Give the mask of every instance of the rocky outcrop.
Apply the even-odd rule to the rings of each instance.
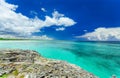
[[[0,50],[0,78],[97,78],[97,77],[90,73],[86,71],[81,68],[63,61],[49,59],[45,58],[40,55],[36,51],[26,50]]]

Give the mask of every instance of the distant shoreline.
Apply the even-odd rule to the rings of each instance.
[[[41,39],[31,38],[0,38],[0,40],[39,40]]]

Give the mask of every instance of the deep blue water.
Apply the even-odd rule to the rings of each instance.
[[[120,42],[82,42],[62,41],[0,41],[0,48],[3,49],[7,49],[5,48],[12,49],[27,49],[34,50],[38,51],[41,55],[48,58],[52,58],[57,59],[64,60],[71,63],[75,64],[92,73],[96,75],[101,78],[110,78],[113,74],[120,78]]]

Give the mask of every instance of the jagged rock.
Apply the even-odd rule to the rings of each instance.
[[[97,77],[90,73],[86,71],[79,67],[72,64],[67,63],[67,62],[56,60],[48,59],[43,57],[38,53],[36,51],[26,50],[0,50],[0,77],[5,76],[7,78],[97,78]]]

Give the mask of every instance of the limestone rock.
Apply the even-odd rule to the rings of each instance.
[[[7,78],[97,78],[97,77],[90,73],[86,71],[79,67],[72,64],[67,63],[67,62],[56,60],[48,59],[43,57],[38,53],[36,51],[28,50],[23,50],[17,49],[19,50],[0,50],[0,78],[2,77]]]

